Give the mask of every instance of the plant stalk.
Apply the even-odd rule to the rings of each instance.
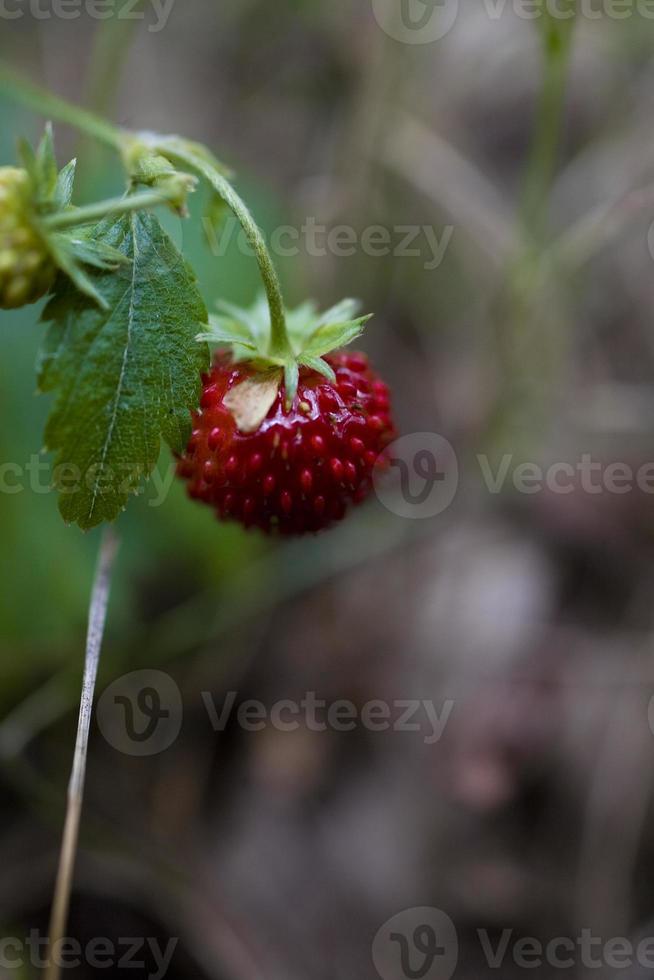
[[[145,191],[140,193],[124,197],[117,197],[60,213],[41,219],[42,224],[48,231],[59,231],[79,225],[87,224],[101,220],[110,215],[115,216],[158,206],[164,204],[170,204],[173,194],[157,191]]]
[[[243,228],[248,243],[255,253],[268,301],[271,323],[270,356],[283,358],[287,357],[292,351],[286,327],[285,308],[279,279],[262,233],[247,206],[226,178],[208,162],[178,146],[174,150],[164,143],[160,146],[153,142],[152,149],[160,152],[170,160],[191,168],[203,176],[234,214]],[[133,135],[121,130],[95,115],[20,79],[0,62],[0,92],[46,116],[52,117],[70,125],[114,148],[124,157],[127,143]],[[70,218],[70,224],[77,224],[79,220]]]
[[[53,948],[65,938],[67,926],[84,791],[89,734],[100,653],[105,625],[113,565],[119,541],[110,527],[103,534],[90,602],[84,671],[75,751],[68,791],[67,809],[49,929],[49,961],[45,974],[45,980],[59,980],[61,973],[61,962],[53,957]]]
[[[113,101],[122,70],[131,48],[131,42],[139,24],[137,14],[144,5],[144,0],[129,0],[129,9],[130,16],[121,16],[128,0],[124,0],[116,9],[114,16],[101,22],[95,34],[90,60],[90,76],[86,86],[86,97],[83,101],[95,112],[102,115],[108,113]]]
[[[206,179],[237,218],[243,229],[248,243],[255,253],[266,293],[270,312],[271,330],[270,355],[283,358],[292,352],[286,328],[285,308],[279,279],[262,233],[247,206],[226,178],[209,163],[191,154],[187,154],[181,149],[172,150],[163,146],[161,150],[171,160],[197,171]]]
[[[543,7],[543,36],[544,78],[537,112],[535,132],[526,174],[522,207],[522,224],[526,237],[538,244],[542,243],[547,230],[547,205],[550,189],[556,166],[560,142],[569,65],[571,56],[575,17],[575,0],[567,0],[569,11],[572,15],[569,20],[558,21]]]
[[[72,104],[24,80],[9,69],[0,60],[0,93],[28,107],[46,117],[51,117],[82,131],[121,152],[125,140],[121,130],[90,112]]]

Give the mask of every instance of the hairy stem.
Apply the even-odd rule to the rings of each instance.
[[[86,88],[85,102],[95,113],[104,114],[108,112],[112,104],[124,64],[130,52],[131,42],[139,24],[138,12],[144,5],[144,0],[129,0],[129,16],[123,16],[123,8],[127,6],[127,0],[123,0],[115,11],[115,15],[101,22],[95,34],[90,60],[90,73]]]
[[[119,80],[130,52],[133,38],[140,22],[136,14],[144,4],[144,0],[124,0],[115,10],[113,16],[100,22],[95,32],[89,59],[88,77],[85,86],[84,104],[94,115],[107,116],[114,103]],[[99,147],[90,134],[83,134],[75,154],[86,165],[80,170],[77,180],[77,191],[88,189],[92,197],[91,183],[98,159]],[[130,3],[131,17],[121,16],[126,2]]]
[[[566,0],[570,19],[557,19],[543,7],[543,32],[544,78],[537,114],[535,131],[525,181],[522,215],[522,223],[527,236],[540,244],[546,232],[548,197],[557,162],[569,65],[572,47],[575,7],[574,0]]]
[[[564,361],[567,338],[564,312],[552,288],[553,274],[551,266],[550,232],[548,227],[550,190],[557,163],[569,66],[574,36],[576,0],[559,0],[556,15],[544,1],[540,0],[543,66],[542,86],[531,148],[525,174],[517,253],[511,257],[506,270],[506,281],[498,298],[497,313],[502,342],[499,349],[506,377],[491,428],[496,447],[504,449],[509,439],[514,450],[517,439],[532,438],[543,430],[551,404],[553,385]]]
[[[64,938],[66,932],[83,799],[89,734],[95,688],[109,596],[112,570],[118,543],[112,528],[107,528],[103,535],[90,603],[85,661],[78,726],[73,765],[68,791],[68,801],[49,931],[49,943],[50,957],[44,980],[59,980],[61,973],[60,959],[56,963],[52,955],[53,947]]]
[[[206,179],[240,222],[248,242],[256,256],[268,301],[271,321],[271,340],[269,353],[273,356],[283,358],[292,353],[286,327],[285,310],[279,279],[261,231],[248,208],[230,183],[209,161],[197,153],[187,152],[178,140],[174,149],[163,138],[159,146],[155,138],[148,144],[151,149],[161,153],[172,161],[190,167]],[[20,79],[0,62],[0,92],[30,107],[40,113],[71,125],[113,147],[124,157],[129,141],[134,142],[134,134],[118,129],[97,116]]]
[[[56,214],[41,220],[42,225],[49,231],[59,231],[72,227],[98,221],[110,215],[114,216],[133,212],[169,203],[173,195],[169,192],[155,191],[143,191],[143,192],[123,197],[118,197]]]
[[[86,133],[91,136],[120,151],[122,150],[124,138],[120,130],[92,113],[70,103],[24,80],[12,72],[0,60],[0,93],[5,95],[47,117],[56,119]]]
[[[209,163],[192,154],[187,154],[180,148],[173,151],[169,148],[161,147],[161,151],[170,159],[177,163],[190,167],[200,173],[211,185],[234,214],[243,228],[247,240],[254,252],[257,260],[267,296],[271,322],[271,345],[269,353],[273,356],[285,357],[291,350],[286,327],[284,302],[280,282],[262,233],[248,208],[228,180]]]

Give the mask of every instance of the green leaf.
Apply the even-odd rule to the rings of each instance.
[[[130,260],[130,265],[113,272],[99,271],[89,276],[107,308],[102,311],[61,276],[42,318],[51,323],[41,356],[39,383],[42,391],[57,393],[46,429],[46,447],[55,452],[55,483],[60,491],[60,509],[65,520],[86,529],[115,518],[155,466],[162,437],[175,452],[183,449],[190,427],[190,411],[198,405],[201,372],[208,366],[208,350],[195,341],[199,323],[206,321],[206,311],[193,274],[152,213],[136,213],[100,223],[94,237]]]

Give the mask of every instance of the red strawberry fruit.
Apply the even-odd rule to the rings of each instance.
[[[316,333],[324,332],[321,355],[296,356],[297,374],[267,361],[263,364],[223,349],[216,354],[212,370],[203,377],[203,391],[200,409],[194,415],[192,436],[178,466],[178,474],[188,482],[189,495],[212,506],[220,517],[284,534],[316,532],[343,518],[349,506],[365,499],[372,489],[371,475],[374,467],[385,463],[385,448],[394,436],[387,385],[369,368],[366,355],[341,351],[326,354],[323,362],[325,326],[330,327],[328,314],[319,319],[317,329],[298,328],[299,322],[315,324],[315,312],[304,307],[301,319],[289,314],[290,333],[296,350],[306,350],[308,343],[299,341],[299,337],[313,337],[313,349],[319,348]],[[209,338],[224,337],[226,323],[235,324],[222,318]],[[341,314],[352,309],[341,304],[337,309]],[[357,336],[364,318],[347,324],[357,324]],[[258,306],[263,317],[265,307]]]

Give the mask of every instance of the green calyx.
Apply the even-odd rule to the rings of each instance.
[[[86,270],[112,271],[129,262],[122,253],[98,239],[94,232],[96,225],[105,218],[163,205],[184,216],[187,212],[187,196],[196,188],[197,178],[176,170],[167,160],[144,154],[130,176],[130,188],[127,195],[78,208],[71,205],[77,161],[72,160],[61,171],[57,168],[51,127],[49,123],[36,151],[25,141],[19,142],[19,154],[24,168],[0,167],[0,305],[6,307],[21,306],[38,299],[50,290],[58,270],[69,277],[80,292],[91,298],[101,308],[106,310],[106,302]]]
[[[55,157],[51,125],[47,125],[44,135],[36,151],[25,141],[19,142],[19,153],[24,169],[1,168],[5,175],[14,172],[21,175],[22,201],[22,236],[31,236],[31,274],[23,273],[24,287],[20,296],[14,294],[15,306],[34,301],[49,291],[53,284],[57,270],[66,273],[81,291],[102,305],[102,300],[84,269],[86,265],[101,269],[114,269],[125,260],[120,253],[94,242],[81,229],[59,230],[58,223],[63,215],[68,216],[76,212],[71,203],[77,161],[72,160],[63,169],[58,170]],[[12,277],[14,288],[21,274],[21,265],[18,255],[14,255],[11,267],[4,271]],[[7,262],[11,257],[8,250],[4,249]],[[36,261],[37,253],[40,259],[38,267]]]
[[[358,302],[347,298],[323,313],[319,312],[315,302],[309,301],[292,310],[285,310],[285,349],[280,350],[274,342],[269,305],[262,295],[251,308],[246,309],[224,302],[219,303],[220,313],[209,316],[209,329],[198,335],[198,340],[222,347],[229,347],[235,362],[249,362],[257,372],[263,373],[282,368],[287,402],[289,408],[296,397],[300,366],[304,366],[322,375],[331,381],[335,380],[334,371],[324,357],[332,351],[347,345],[361,335],[371,315],[357,316]]]
[[[259,373],[284,379],[287,406],[292,404],[297,392],[300,366],[306,366],[334,381],[334,372],[323,356],[333,350],[348,344],[361,334],[369,316],[356,317],[358,305],[354,300],[344,300],[322,314],[313,302],[308,302],[291,311],[285,308],[278,276],[263,236],[253,216],[230,182],[231,172],[204,146],[177,136],[142,132],[134,134],[123,134],[123,157],[127,172],[140,181],[160,186],[161,181],[178,174],[176,167],[182,165],[210,185],[212,196],[208,216],[210,220],[228,208],[238,219],[256,258],[265,292],[249,310],[224,303],[219,306],[221,313],[210,317],[209,329],[198,336],[198,340],[231,348],[235,361],[249,361]]]

